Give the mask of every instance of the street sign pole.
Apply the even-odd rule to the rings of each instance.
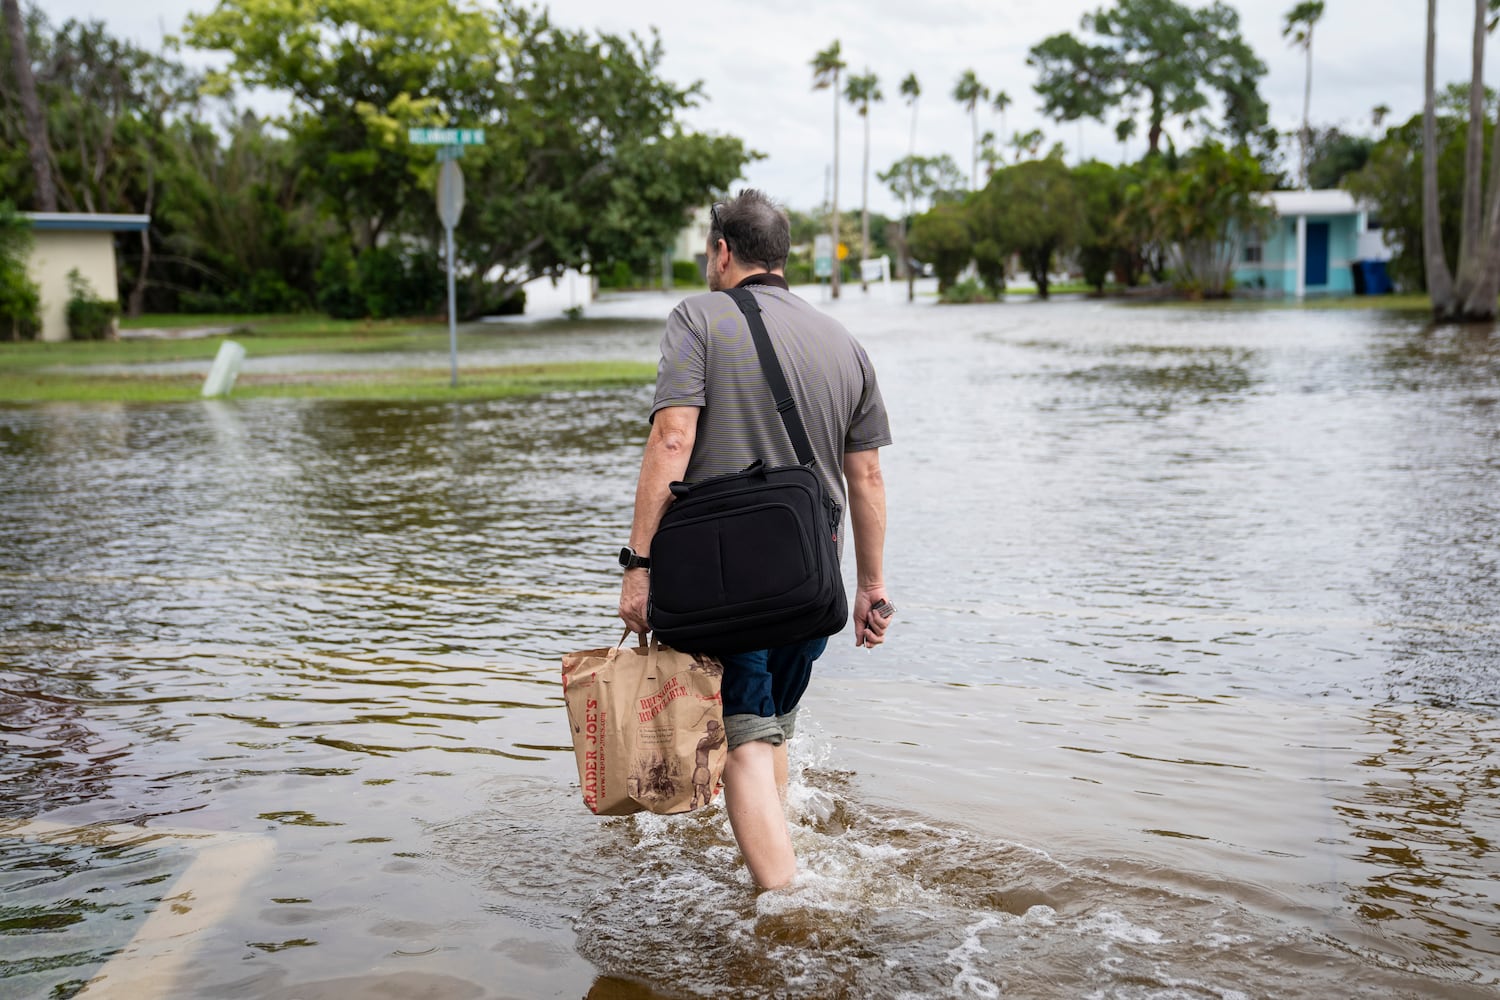
[[[445,226],[447,269],[447,285],[450,343],[450,387],[456,387],[458,383],[457,362],[455,271],[454,233],[452,226]]]
[[[456,306],[456,260],[454,230],[464,208],[464,185],[463,176],[456,158],[444,158],[439,173],[437,191],[437,208],[445,233],[445,252],[447,267],[447,284],[450,342],[450,387],[457,387]]]
[[[457,161],[466,145],[481,145],[485,142],[483,129],[445,128],[413,128],[408,130],[408,141],[414,144],[438,146],[437,157],[440,162],[436,196],[438,214],[444,228],[450,346],[450,388],[458,385],[456,319],[456,259],[454,231],[464,208],[464,180]]]

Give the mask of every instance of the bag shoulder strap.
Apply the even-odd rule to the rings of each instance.
[[[745,316],[750,329],[762,370],[772,393],[776,409],[782,420],[800,464],[811,466],[816,462],[812,447],[784,373],[771,343],[754,294],[747,288],[724,289],[735,302]]]

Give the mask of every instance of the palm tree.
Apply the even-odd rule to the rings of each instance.
[[[1013,103],[1007,92],[1001,90],[994,95],[992,107],[1001,115],[1001,127],[1000,134],[1003,135],[1008,131],[1006,117],[1007,108]]]
[[[1391,113],[1391,108],[1387,105],[1382,103],[1375,106],[1372,110],[1372,124],[1375,129],[1380,129],[1386,117]]]
[[[981,144],[980,159],[985,163],[987,180],[992,177],[998,165],[1004,165],[1004,155],[997,146],[997,137],[994,131],[986,131],[981,138]]]
[[[869,258],[868,183],[869,177],[870,135],[869,109],[871,103],[884,100],[879,87],[878,77],[869,71],[867,66],[865,74],[849,76],[846,82],[845,96],[864,121],[864,151],[862,181],[861,238],[861,261]],[[861,266],[861,289],[868,292],[868,285]]]
[[[1118,122],[1115,127],[1115,134],[1122,147],[1121,161],[1123,165],[1128,159],[1128,142],[1137,133],[1137,125],[1134,118],[1126,118]]]
[[[1045,139],[1044,134],[1039,130],[1033,129],[1024,133],[1016,132],[1007,143],[1015,152],[1015,162],[1020,164],[1023,154],[1034,158]]]
[[[1454,293],[1457,298],[1456,307],[1469,318],[1477,318],[1473,295],[1490,266],[1491,250],[1485,239],[1485,224],[1483,202],[1483,138],[1485,123],[1485,91],[1483,76],[1485,40],[1489,30],[1488,0],[1475,0],[1470,95],[1470,109],[1465,156],[1465,183],[1462,205],[1462,224]],[[1491,317],[1495,311],[1495,293],[1492,289],[1487,307],[1481,307]]]
[[[1427,288],[1436,314],[1446,314],[1453,304],[1453,282],[1443,248],[1439,210],[1437,175],[1438,164],[1435,113],[1435,30],[1436,0],[1428,0],[1425,66],[1423,128],[1423,194],[1423,239]]]
[[[54,212],[58,210],[57,193],[49,161],[49,141],[46,118],[39,101],[29,51],[25,21],[20,11],[18,0],[0,0],[0,11],[8,30],[12,66],[23,114],[29,156],[36,187],[35,195],[37,211]]]
[[[972,69],[968,69],[959,77],[952,95],[970,113],[972,125],[971,189],[977,190],[977,172],[979,148],[979,136],[977,122],[977,104],[988,99],[990,94],[989,89],[978,81],[977,76]]]
[[[831,280],[831,294],[834,299],[839,297],[841,263],[838,259],[839,233],[838,192],[839,158],[839,107],[840,101],[839,78],[841,72],[846,66],[840,55],[840,43],[835,39],[828,48],[817,53],[811,62],[814,75],[813,90],[829,88],[833,90],[834,104],[833,133],[834,144],[830,230],[832,235],[834,256]]]
[[[1308,183],[1309,149],[1311,142],[1310,117],[1310,99],[1312,75],[1312,50],[1314,26],[1324,13],[1325,0],[1300,0],[1285,16],[1283,37],[1290,37],[1294,45],[1303,47],[1306,52],[1306,63],[1303,123],[1301,133],[1301,174],[1302,184],[1305,189]]]
[[[911,264],[911,255],[907,249],[906,240],[908,220],[913,213],[914,193],[912,171],[915,160],[915,149],[917,118],[917,103],[921,93],[920,83],[914,73],[909,73],[900,84],[900,92],[912,110],[908,159],[906,168],[907,176],[907,205],[901,221],[902,270],[906,275],[908,283],[908,301],[914,301],[914,274]]]

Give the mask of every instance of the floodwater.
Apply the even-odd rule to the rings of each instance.
[[[866,301],[852,288],[834,309],[866,343],[880,371],[898,442],[883,455],[891,495],[888,576],[900,617],[887,646],[868,652],[835,638],[807,698],[789,805],[803,871],[790,891],[757,895],[742,872],[722,808],[680,818],[594,819],[580,803],[558,680],[561,653],[615,641],[616,552],[626,533],[649,388],[451,406],[266,400],[163,406],[0,407],[0,995],[273,998],[988,998],[1495,997],[1500,983],[1500,336],[1383,312],[1162,308],[1086,302],[959,307]],[[494,328],[485,360],[650,356],[666,300],[641,299],[584,324]]]

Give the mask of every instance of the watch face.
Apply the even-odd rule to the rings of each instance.
[[[629,567],[631,561],[635,554],[631,548],[627,547],[621,549],[619,556],[619,564],[623,567]]]

